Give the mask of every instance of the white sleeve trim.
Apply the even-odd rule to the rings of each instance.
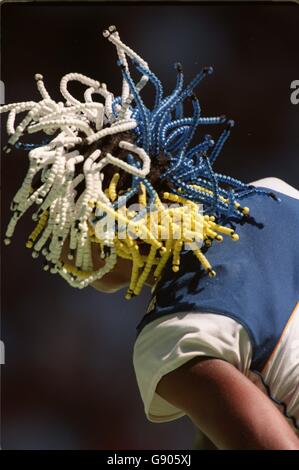
[[[257,187],[265,187],[267,188],[276,190],[281,193],[287,195],[296,199],[299,199],[299,191],[284,181],[278,178],[274,177],[268,177],[263,179],[255,181],[251,183],[250,184]]]
[[[245,329],[232,318],[217,314],[189,312],[185,313],[169,314],[153,321],[144,327],[137,339],[134,346],[133,361],[135,372],[147,419],[153,422],[165,422],[175,420],[186,414],[165,400],[156,393],[156,387],[163,376],[179,367],[193,358],[199,356],[219,358],[227,361],[234,365],[247,376],[250,367],[252,352],[251,344]]]

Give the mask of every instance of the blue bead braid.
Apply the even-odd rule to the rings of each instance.
[[[143,146],[146,152],[149,153],[150,141],[149,122],[147,112],[144,104],[132,79],[122,63],[119,60],[119,64],[121,67],[122,73],[128,84],[133,95],[140,114],[140,126],[142,134],[143,140]]]
[[[141,73],[148,76],[150,81],[152,82],[155,87],[156,91],[155,99],[154,110],[161,104],[161,102],[163,95],[163,88],[161,82],[153,72],[148,69],[146,69],[135,61],[133,61],[137,70]]]

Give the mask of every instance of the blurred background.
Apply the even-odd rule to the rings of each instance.
[[[116,25],[123,40],[146,60],[165,86],[166,93],[170,93],[175,84],[174,62],[179,61],[183,64],[187,83],[204,65],[213,65],[215,72],[199,86],[197,93],[204,115],[226,115],[236,121],[236,126],[218,161],[217,170],[248,181],[274,175],[295,186],[299,187],[299,107],[290,103],[290,83],[299,77],[298,35],[299,9],[296,4],[238,4],[114,4],[93,3],[51,4],[4,4],[1,9],[1,78],[5,84],[5,103],[40,99],[35,86],[34,73],[42,73],[47,87],[55,100],[60,101],[59,82],[64,73],[79,72],[108,84],[108,88],[116,94],[121,93],[121,76],[114,46],[102,37],[102,30],[112,24]],[[4,248],[3,237],[10,216],[9,204],[24,178],[28,163],[25,151],[16,151],[9,155],[2,153],[2,248],[2,339],[5,343],[6,363],[1,369],[2,428],[1,445],[5,449],[191,449],[194,441],[194,427],[185,417],[171,423],[157,424],[146,421],[134,373],[132,358],[136,326],[144,314],[150,292],[146,291],[134,300],[125,301],[123,291],[116,294],[101,294],[90,288],[78,290],[72,288],[60,277],[42,271],[40,259],[33,260],[30,251],[23,246],[34,224],[28,216],[20,220],[12,244]],[[7,115],[2,115],[1,149],[7,140],[5,128]]]

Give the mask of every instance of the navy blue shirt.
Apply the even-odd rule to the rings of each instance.
[[[176,273],[172,271],[172,259],[168,260],[162,275],[153,292],[151,306],[137,326],[137,337],[146,325],[155,319],[169,314],[182,312],[213,313],[227,316],[234,319],[246,329],[252,345],[252,369],[261,371],[281,336],[287,322],[299,299],[299,200],[272,190],[280,199],[280,203],[268,196],[256,194],[242,200],[242,205],[250,206],[250,217],[246,223],[235,223],[236,230],[240,237],[239,241],[232,241],[230,237],[224,236],[223,242],[219,244],[215,241],[205,254],[217,274],[213,279],[208,276],[193,253],[186,250],[182,252],[180,270]]]

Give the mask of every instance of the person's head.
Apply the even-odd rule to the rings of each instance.
[[[121,289],[128,287],[131,280],[132,260],[117,255],[116,263],[113,269],[102,277],[91,283],[90,286],[101,292],[110,293],[114,293]],[[136,139],[133,133],[127,131],[104,138],[101,143],[101,151],[102,158],[109,153],[122,160],[126,158],[126,152],[118,146],[120,141],[125,140],[133,143]],[[123,194],[127,192],[131,185],[131,179],[129,174],[123,170],[112,165],[107,165],[103,171],[104,177],[102,183],[103,191],[109,193],[109,185],[115,174],[119,174],[117,185],[117,189],[118,193]],[[161,181],[160,177],[163,172],[167,168],[168,160],[162,152],[156,160],[156,164],[151,166],[150,171],[147,178],[151,185],[157,189],[161,195],[162,190],[170,190],[171,184]],[[103,268],[106,262],[102,255],[99,242],[90,240],[90,246],[92,265],[92,270],[96,272]],[[60,261],[67,266],[76,267],[76,250],[70,250],[70,237],[68,236],[64,242],[60,257]],[[139,251],[145,257],[148,253],[147,245],[139,241]],[[151,287],[155,281],[152,270],[144,283]],[[83,180],[77,187],[76,201],[85,189]],[[140,196],[136,194],[131,197],[131,204],[136,209]],[[82,163],[76,166],[76,175],[80,174],[82,170]]]
[[[238,222],[248,214],[248,208],[243,208],[238,200],[242,195],[253,193],[257,190],[231,177],[214,172],[213,166],[234,124],[223,116],[211,117],[202,116],[199,102],[194,92],[200,81],[212,72],[212,67],[204,67],[185,87],[182,66],[176,63],[176,84],[171,94],[165,97],[161,82],[142,58],[122,42],[114,26],[103,33],[116,47],[123,79],[121,95],[115,97],[106,84],[77,73],[66,74],[61,80],[60,89],[65,101],[56,103],[49,95],[41,75],[37,74],[35,78],[42,100],[37,103],[29,101],[0,107],[1,112],[9,111],[8,129],[10,136],[6,149],[9,153],[12,148],[29,149],[29,171],[11,206],[13,215],[7,229],[5,243],[9,244],[18,220],[34,203],[39,207],[32,217],[37,223],[25,246],[33,249],[33,257],[43,254],[46,260],[44,269],[59,273],[71,286],[83,288],[89,285],[107,291],[113,291],[128,285],[126,299],[139,294],[144,284],[153,282],[160,277],[166,264],[171,261],[173,271],[179,271],[180,257],[184,249],[191,249],[210,277],[216,274],[200,247],[210,245],[214,240],[221,241],[223,234],[238,238],[227,222]],[[21,143],[20,137],[40,131],[47,135],[47,142],[37,145]],[[215,142],[204,130],[196,144],[191,145],[198,130],[224,125],[224,129]],[[82,103],[67,90],[69,81],[77,81],[86,86]],[[155,93],[153,107],[146,106],[140,93],[147,83],[151,84]],[[136,84],[131,76],[129,61],[142,76]],[[14,129],[15,115],[27,111],[26,117]],[[102,102],[94,101],[93,95],[100,95]]]

